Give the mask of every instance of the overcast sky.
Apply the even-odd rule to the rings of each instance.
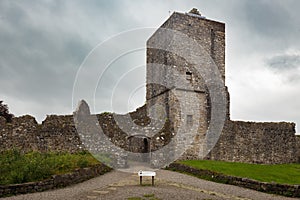
[[[214,0],[206,1],[198,0],[192,1],[124,0],[120,1],[114,0],[107,1],[101,0],[76,1],[34,0],[30,1],[14,0],[0,0],[0,99],[9,105],[10,111],[17,116],[28,114],[35,116],[40,123],[49,114],[71,114],[74,109],[72,102],[72,93],[76,75],[84,59],[94,47],[121,32],[144,27],[159,27],[173,11],[187,12],[194,7],[198,8],[202,14],[208,18],[226,23],[226,81],[231,97],[231,118],[235,120],[260,121],[292,121],[300,124],[300,20],[299,15],[300,1],[296,0],[256,0],[232,0],[220,1]],[[115,97],[115,110],[122,112],[128,108],[132,109],[145,103],[145,92],[141,85],[145,80],[145,51],[137,51],[121,62],[115,62],[102,80],[102,91],[100,85],[95,95],[97,103],[94,112],[110,111],[111,91],[126,71],[119,69],[129,69],[118,65],[125,65],[139,66],[134,72],[132,76],[123,79],[122,87],[119,87],[119,93],[123,95],[133,97],[129,100]],[[80,90],[95,88],[87,79]],[[131,40],[118,43],[121,47]],[[134,86],[142,87],[133,90]],[[107,54],[114,53],[111,49]],[[136,38],[131,38],[133,44]],[[94,73],[89,69],[87,73]],[[145,37],[143,43],[148,39]]]

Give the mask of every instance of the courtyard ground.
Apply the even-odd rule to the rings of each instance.
[[[162,199],[192,199],[215,200],[231,199],[235,200],[262,199],[266,200],[269,199],[275,200],[296,199],[258,192],[253,190],[242,188],[235,186],[216,183],[200,179],[187,175],[165,170],[159,170],[155,179],[155,185],[153,188],[150,184],[152,179],[147,177],[143,179],[144,186],[139,186],[139,177],[135,174],[131,174],[118,171],[113,171],[85,182],[64,188],[55,190],[9,197],[2,199],[5,200],[41,200],[59,200],[63,199],[65,200],[104,199],[113,199],[117,200],[124,199],[150,199],[155,200]]]

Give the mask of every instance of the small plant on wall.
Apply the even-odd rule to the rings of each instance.
[[[14,115],[10,113],[9,112],[8,106],[5,104],[2,103],[4,102],[0,100],[0,116],[4,117],[4,118],[7,120],[5,121],[10,123],[11,122]]]

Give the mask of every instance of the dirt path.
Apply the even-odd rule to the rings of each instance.
[[[5,200],[65,200],[104,199],[126,199],[134,197],[140,197],[140,199],[150,199],[154,200],[163,199],[191,199],[220,200],[226,199],[241,200],[256,199],[262,200],[273,199],[277,200],[294,199],[280,196],[276,196],[234,186],[216,183],[207,181],[190,176],[171,171],[161,170],[157,172],[157,175],[154,187],[150,186],[151,179],[146,177],[143,181],[146,184],[143,186],[139,186],[139,179],[137,175],[114,171],[101,176],[76,185],[61,189],[37,193],[15,196],[2,199]]]

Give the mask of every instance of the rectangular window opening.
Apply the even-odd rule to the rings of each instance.
[[[192,126],[193,124],[193,115],[187,115],[187,126]]]
[[[188,71],[186,73],[186,80],[188,80],[188,81],[192,82],[192,73]]]

